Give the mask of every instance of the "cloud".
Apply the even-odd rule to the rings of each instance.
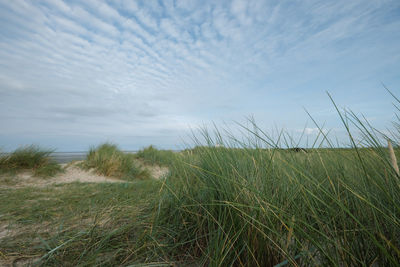
[[[188,130],[188,125],[221,119],[230,121],[252,113],[260,117],[262,124],[269,125],[281,120],[300,128],[305,117],[301,107],[306,106],[317,113],[327,109],[325,90],[333,90],[345,106],[371,95],[373,82],[381,80],[396,86],[400,37],[398,33],[400,4],[396,1],[366,2],[361,0],[328,2],[308,1],[301,4],[280,2],[254,1],[108,1],[67,1],[59,0],[0,2],[0,122],[4,127],[3,134],[17,136],[30,132],[43,135],[47,130],[56,136],[64,132],[84,134],[106,133],[111,136],[148,134],[154,136],[161,132],[175,133]],[[374,110],[388,110],[381,102]],[[315,128],[306,128],[306,134],[315,134]],[[354,87],[353,91],[345,88]]]
[[[246,25],[250,25],[252,22],[252,17],[247,14],[248,12],[248,6],[249,2],[248,1],[240,0],[234,0],[232,3],[231,7],[231,11],[237,18],[240,22],[241,24]]]
[[[310,128],[306,127],[304,130],[304,133],[307,135],[316,135],[320,133],[320,130],[317,128]]]
[[[120,113],[121,111],[114,108],[110,108],[94,106],[92,107],[73,106],[71,107],[51,107],[46,109],[47,112],[51,113],[66,115],[74,117],[77,116],[82,117],[107,117],[112,116],[117,113]]]
[[[169,19],[162,19],[160,25],[161,29],[168,35],[166,36],[170,36],[177,40],[179,40],[179,38],[181,35],[181,34],[174,23]]]

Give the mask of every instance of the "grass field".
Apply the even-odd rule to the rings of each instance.
[[[145,236],[151,221],[152,208],[156,199],[153,194],[159,190],[160,186],[158,181],[151,180],[139,181],[129,183],[103,183],[99,184],[81,183],[76,183],[40,188],[27,187],[29,188],[0,189],[0,200],[2,204],[0,208],[0,231],[2,235],[9,234],[5,237],[0,239],[0,258],[4,264],[20,263],[25,264],[39,263],[40,265],[63,266],[117,265],[126,262],[143,262],[146,258],[147,248],[142,246],[146,243]]]
[[[395,147],[393,155],[388,151],[386,137],[368,124],[350,113],[338,113],[345,130],[359,129],[361,139],[357,139],[348,130],[349,144],[348,148],[335,148],[329,137],[321,129],[319,145],[304,151],[289,146],[290,136],[283,133],[276,139],[271,138],[254,124],[252,128],[246,128],[250,137],[245,141],[232,136],[223,138],[219,131],[211,132],[204,130],[194,140],[198,146],[181,152],[160,151],[150,146],[128,160],[140,160],[169,167],[169,175],[160,180],[150,179],[141,180],[134,176],[123,183],[73,183],[36,188],[32,187],[14,188],[0,186],[0,256],[4,262],[36,263],[47,266],[172,266],[398,266],[400,261],[400,177],[393,165],[393,159],[400,156],[398,147],[400,123],[394,122],[391,142]],[[104,145],[91,150],[85,163],[107,175],[115,174],[96,167],[109,166],[103,162],[114,162],[122,157],[115,146]],[[126,166],[116,162],[110,166]],[[123,171],[128,168],[110,168]],[[124,172],[116,171],[122,178]]]

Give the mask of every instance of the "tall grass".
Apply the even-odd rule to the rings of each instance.
[[[281,139],[291,140],[284,132],[275,139],[261,131],[254,122],[252,128],[245,128],[253,135],[244,141],[231,136],[224,140],[218,130],[214,135],[206,130],[202,131],[202,139],[194,138],[197,144],[196,153],[177,161],[164,185],[157,213],[154,233],[163,247],[167,248],[174,259],[183,262],[192,261],[199,265],[220,266],[308,266],[312,265],[329,266],[349,265],[354,266],[397,266],[400,261],[400,178],[393,167],[387,148],[378,132],[367,122],[360,119],[353,113],[343,113],[338,110],[339,117],[342,121],[350,141],[349,149],[336,148],[325,132],[320,130],[326,148],[313,149],[306,153],[278,149]],[[356,141],[349,125],[360,131],[362,139]],[[216,148],[215,144],[225,144]]]
[[[62,170],[61,169],[60,165],[55,162],[50,158],[51,150],[46,150],[34,145],[30,145],[16,149],[15,151],[7,155],[0,157],[0,173],[15,173],[22,170],[32,170],[35,176],[48,177],[53,176]]]
[[[127,180],[138,178],[148,178],[149,174],[147,170],[143,169],[135,163],[135,159],[134,155],[130,154],[126,154],[119,149],[116,145],[108,143],[104,143],[94,148],[91,148],[87,155],[86,159],[83,164],[84,167],[89,168],[94,168],[96,172],[102,175],[119,178]]]

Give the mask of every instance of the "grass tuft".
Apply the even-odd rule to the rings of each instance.
[[[39,147],[34,145],[23,147],[17,149],[10,154],[0,157],[0,173],[15,173],[24,170],[32,170],[35,176],[45,177],[49,177],[53,176],[61,171],[62,169],[59,164],[58,164],[51,159],[50,154],[53,152],[50,150],[45,150]]]
[[[91,148],[87,155],[87,157],[83,164],[84,168],[92,168],[99,174],[107,176],[112,177],[118,178],[126,180],[131,180],[137,178],[147,178],[150,176],[149,172],[145,169],[140,168],[135,162],[135,158],[133,154],[126,154],[119,149],[115,144],[106,143],[98,146],[94,148]]]

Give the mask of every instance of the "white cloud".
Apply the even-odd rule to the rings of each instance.
[[[176,6],[181,9],[182,9],[187,12],[191,12],[195,10],[195,8],[197,8],[199,4],[199,2],[194,0],[179,0],[177,1],[176,2]]]
[[[117,37],[119,33],[118,29],[113,25],[106,22],[101,19],[98,18],[81,7],[74,7],[72,13],[74,19],[80,21],[81,21],[87,24],[87,27],[90,27],[95,29],[101,31],[102,34],[108,35],[113,37]]]
[[[246,26],[251,24],[252,23],[252,19],[251,16],[248,15],[248,6],[249,2],[244,0],[234,0],[232,3],[231,7],[231,11],[237,18],[240,22],[241,24],[246,25]]]
[[[320,130],[319,129],[315,127],[316,128],[310,128],[306,127],[304,130],[304,133],[307,135],[316,135],[320,133]]]
[[[168,36],[175,38],[177,40],[179,40],[181,35],[178,29],[170,19],[162,19],[160,25],[161,28],[167,35]]]
[[[64,12],[65,13],[69,13],[71,10],[70,6],[69,6],[62,0],[46,0],[45,2],[49,5],[54,7],[60,11]]]

